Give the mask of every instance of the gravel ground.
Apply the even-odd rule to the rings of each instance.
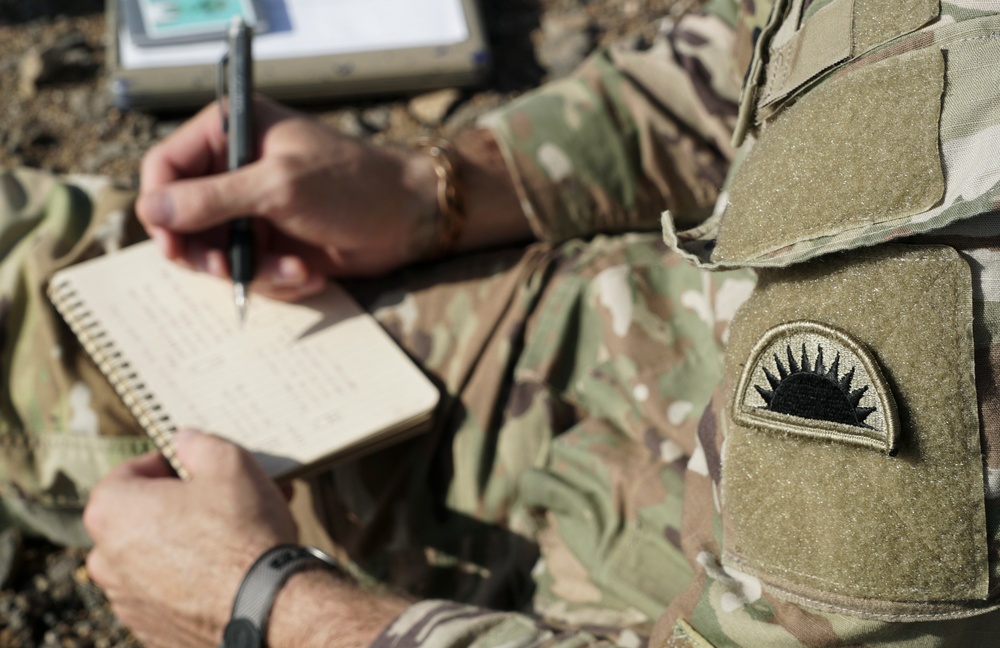
[[[24,165],[65,173],[106,174],[126,185],[137,186],[140,157],[154,143],[171,132],[187,115],[120,111],[112,106],[104,89],[104,0],[0,0],[0,169]],[[418,134],[449,134],[469,124],[484,112],[549,79],[564,75],[593,47],[626,36],[648,40],[655,31],[654,18],[693,4],[693,0],[481,0],[482,13],[494,55],[494,72],[483,86],[470,89],[447,89],[414,97],[380,97],[303,108],[323,121],[355,135],[377,141],[404,141]],[[89,580],[83,563],[85,551],[54,547],[37,539],[23,538],[8,530],[0,534],[0,647],[132,647],[140,645],[115,620],[98,588]]]

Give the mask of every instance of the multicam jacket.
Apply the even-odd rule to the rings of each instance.
[[[662,38],[643,52],[611,48],[592,57],[573,78],[552,84],[485,120],[501,142],[533,228],[542,239],[559,240],[589,232],[631,228],[662,207],[667,265],[680,274],[672,255],[707,271],[704,291],[680,288],[666,299],[680,335],[698,337],[680,323],[680,314],[695,311],[726,351],[717,385],[706,371],[678,384],[686,369],[665,359],[661,376],[631,376],[637,407],[653,402],[660,412],[639,415],[659,432],[628,441],[556,437],[541,476],[529,472],[521,497],[549,478],[550,495],[534,503],[543,519],[531,617],[431,601],[418,604],[385,630],[376,645],[640,645],[652,621],[651,644],[658,646],[1000,646],[998,550],[1000,447],[997,413],[999,222],[995,214],[1000,196],[1000,5],[989,1],[745,0],[737,7],[723,2],[664,26]],[[746,303],[748,276],[717,273],[719,269],[756,268],[757,285]],[[633,282],[628,307],[645,308],[647,301]],[[710,215],[723,163],[734,162]],[[622,302],[596,299],[614,316]],[[678,348],[664,343],[659,352],[668,357]]]

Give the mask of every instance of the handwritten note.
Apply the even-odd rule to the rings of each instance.
[[[180,268],[163,259],[152,244],[144,243],[64,271],[52,281],[81,299],[87,316],[111,343],[114,350],[136,375],[128,382],[161,407],[176,427],[192,426],[224,436],[255,452],[272,474],[282,474],[403,429],[428,416],[438,400],[438,392],[372,318],[338,286],[332,284],[324,294],[294,305],[253,295],[246,324],[239,327],[230,283]]]

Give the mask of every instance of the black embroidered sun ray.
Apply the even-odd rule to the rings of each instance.
[[[826,370],[824,362],[823,353],[823,347],[819,344],[817,351],[817,356],[814,368],[814,372],[819,375],[826,374]]]
[[[861,399],[868,389],[867,385],[851,392],[849,396],[849,401],[856,407],[857,407]]]
[[[829,370],[826,375],[828,379],[835,381],[838,379],[840,359],[840,355],[839,351],[838,351],[832,364]]]
[[[874,407],[860,407],[856,409],[856,413],[858,417],[859,422],[864,422],[868,416],[878,410]]]
[[[786,353],[789,365],[789,370],[791,374],[799,373],[800,369],[795,359],[793,352],[790,346],[786,346]]]
[[[773,356],[776,367],[779,373],[780,378],[783,379],[787,377],[789,373],[784,366],[776,353]]]
[[[846,393],[850,393],[853,380],[856,368],[852,367],[843,377],[840,381],[840,386],[842,390]]]

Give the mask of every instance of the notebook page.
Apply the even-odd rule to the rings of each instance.
[[[437,401],[437,391],[374,320],[335,284],[321,295],[293,305],[252,295],[245,326],[239,326],[229,282],[182,269],[162,258],[153,245],[147,242],[66,270],[53,283],[68,278],[90,312],[177,427],[193,426],[229,438],[256,454],[270,474],[280,474],[315,461],[430,413]]]

